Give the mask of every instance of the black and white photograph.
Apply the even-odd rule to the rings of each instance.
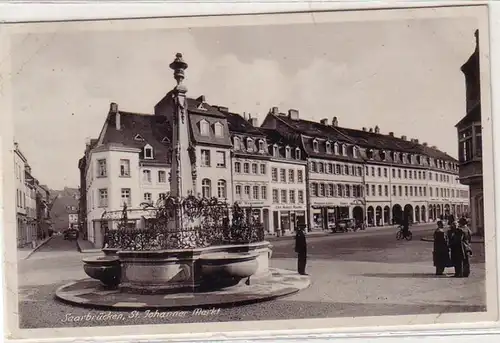
[[[486,6],[232,16],[12,24],[7,29],[9,53],[1,74],[8,83],[7,125],[2,125],[5,252],[10,328],[19,337],[51,337],[127,333],[185,333],[212,330],[235,330],[249,322],[254,330],[302,327],[356,327],[487,321],[497,319],[497,275],[494,219],[492,138],[490,93],[488,11]]]

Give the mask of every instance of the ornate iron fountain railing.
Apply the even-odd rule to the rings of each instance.
[[[238,244],[260,242],[264,240],[264,225],[251,216],[246,216],[244,210],[236,203],[231,206],[225,201],[221,201],[215,197],[205,198],[190,196],[183,198],[169,196],[158,201],[156,205],[144,203],[142,208],[152,214],[152,218],[146,220],[144,228],[129,228],[128,209],[124,206],[117,230],[107,229],[104,236],[105,247],[123,250],[142,251],[173,249],[185,249],[202,248],[217,245]]]

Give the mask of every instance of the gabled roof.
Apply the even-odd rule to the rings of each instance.
[[[127,147],[142,149],[148,144],[153,147],[153,153],[154,157],[151,161],[167,163],[169,156],[169,147],[166,143],[162,143],[163,138],[171,135],[171,128],[165,117],[121,111],[119,111],[120,117],[120,130],[117,131],[113,116],[108,117],[109,124],[103,137],[102,144],[121,144]],[[134,138],[139,134],[145,141],[140,141]]]
[[[223,112],[226,117],[228,123],[228,127],[230,132],[247,134],[254,135],[262,136],[266,135],[262,132],[261,128],[253,126],[250,122],[246,120],[240,115],[235,113],[229,112]]]
[[[285,115],[274,115],[275,117],[284,122],[290,127],[295,130],[305,135],[313,137],[320,137],[324,139],[328,139],[333,141],[337,141],[353,143],[352,139],[348,136],[345,135],[332,126],[325,125],[312,121],[301,119],[293,119]]]
[[[200,99],[187,98],[188,110],[190,113],[194,113],[202,115],[206,115],[221,118],[225,118],[225,115],[217,108],[199,100]],[[202,108],[204,109],[199,109]]]

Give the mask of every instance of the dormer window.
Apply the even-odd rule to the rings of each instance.
[[[337,156],[339,153],[339,146],[337,142],[335,143],[334,144],[334,152]]]
[[[359,154],[358,147],[354,146],[353,149],[353,156],[354,158],[358,158]]]
[[[286,155],[284,156],[288,159],[292,158],[291,157],[291,150],[289,146],[286,146],[285,151]]]
[[[134,140],[139,141],[144,141],[143,137],[139,134],[137,134],[134,138]]]
[[[315,140],[313,140],[313,148],[314,152],[318,152],[319,150],[318,142],[315,138]]]
[[[387,156],[386,151],[382,151],[384,150],[380,151],[379,153],[381,160],[386,161]]]
[[[223,137],[223,125],[220,123],[218,122],[214,124],[214,132],[216,137]]]
[[[161,142],[164,143],[170,143],[170,139],[169,138],[165,136],[162,140]]]
[[[407,154],[403,154],[402,162],[405,163],[407,162]]]
[[[263,140],[259,140],[258,144],[259,148],[259,152],[262,153],[265,151],[265,147],[264,142]]]
[[[301,158],[301,150],[298,148],[296,148],[295,151],[295,158],[298,160],[302,159]]]
[[[371,149],[367,149],[366,154],[369,159],[373,159],[373,149],[369,148]]]
[[[279,150],[278,145],[274,145],[273,148],[273,156],[275,157],[279,157]]]
[[[407,161],[410,165],[412,162],[412,156],[410,153],[407,157]]]
[[[342,147],[342,154],[343,156],[347,156],[347,148],[345,144],[343,144]]]
[[[144,158],[147,159],[153,159],[154,157],[153,153],[153,149],[151,145],[147,144],[144,148]]]
[[[249,152],[253,152],[255,150],[254,147],[254,143],[253,139],[249,138],[248,137],[246,141],[247,143],[247,151]]]
[[[239,138],[238,137],[234,137],[233,140],[234,150],[241,150],[241,142]]]
[[[332,153],[331,144],[330,142],[326,142],[326,151],[329,155],[330,154]]]
[[[201,135],[205,136],[209,136],[210,128],[209,122],[204,119],[200,121],[200,131]]]

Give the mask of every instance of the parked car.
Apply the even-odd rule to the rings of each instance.
[[[79,234],[78,230],[74,229],[69,229],[65,230],[63,235],[65,240],[74,240],[78,239],[78,234]]]

